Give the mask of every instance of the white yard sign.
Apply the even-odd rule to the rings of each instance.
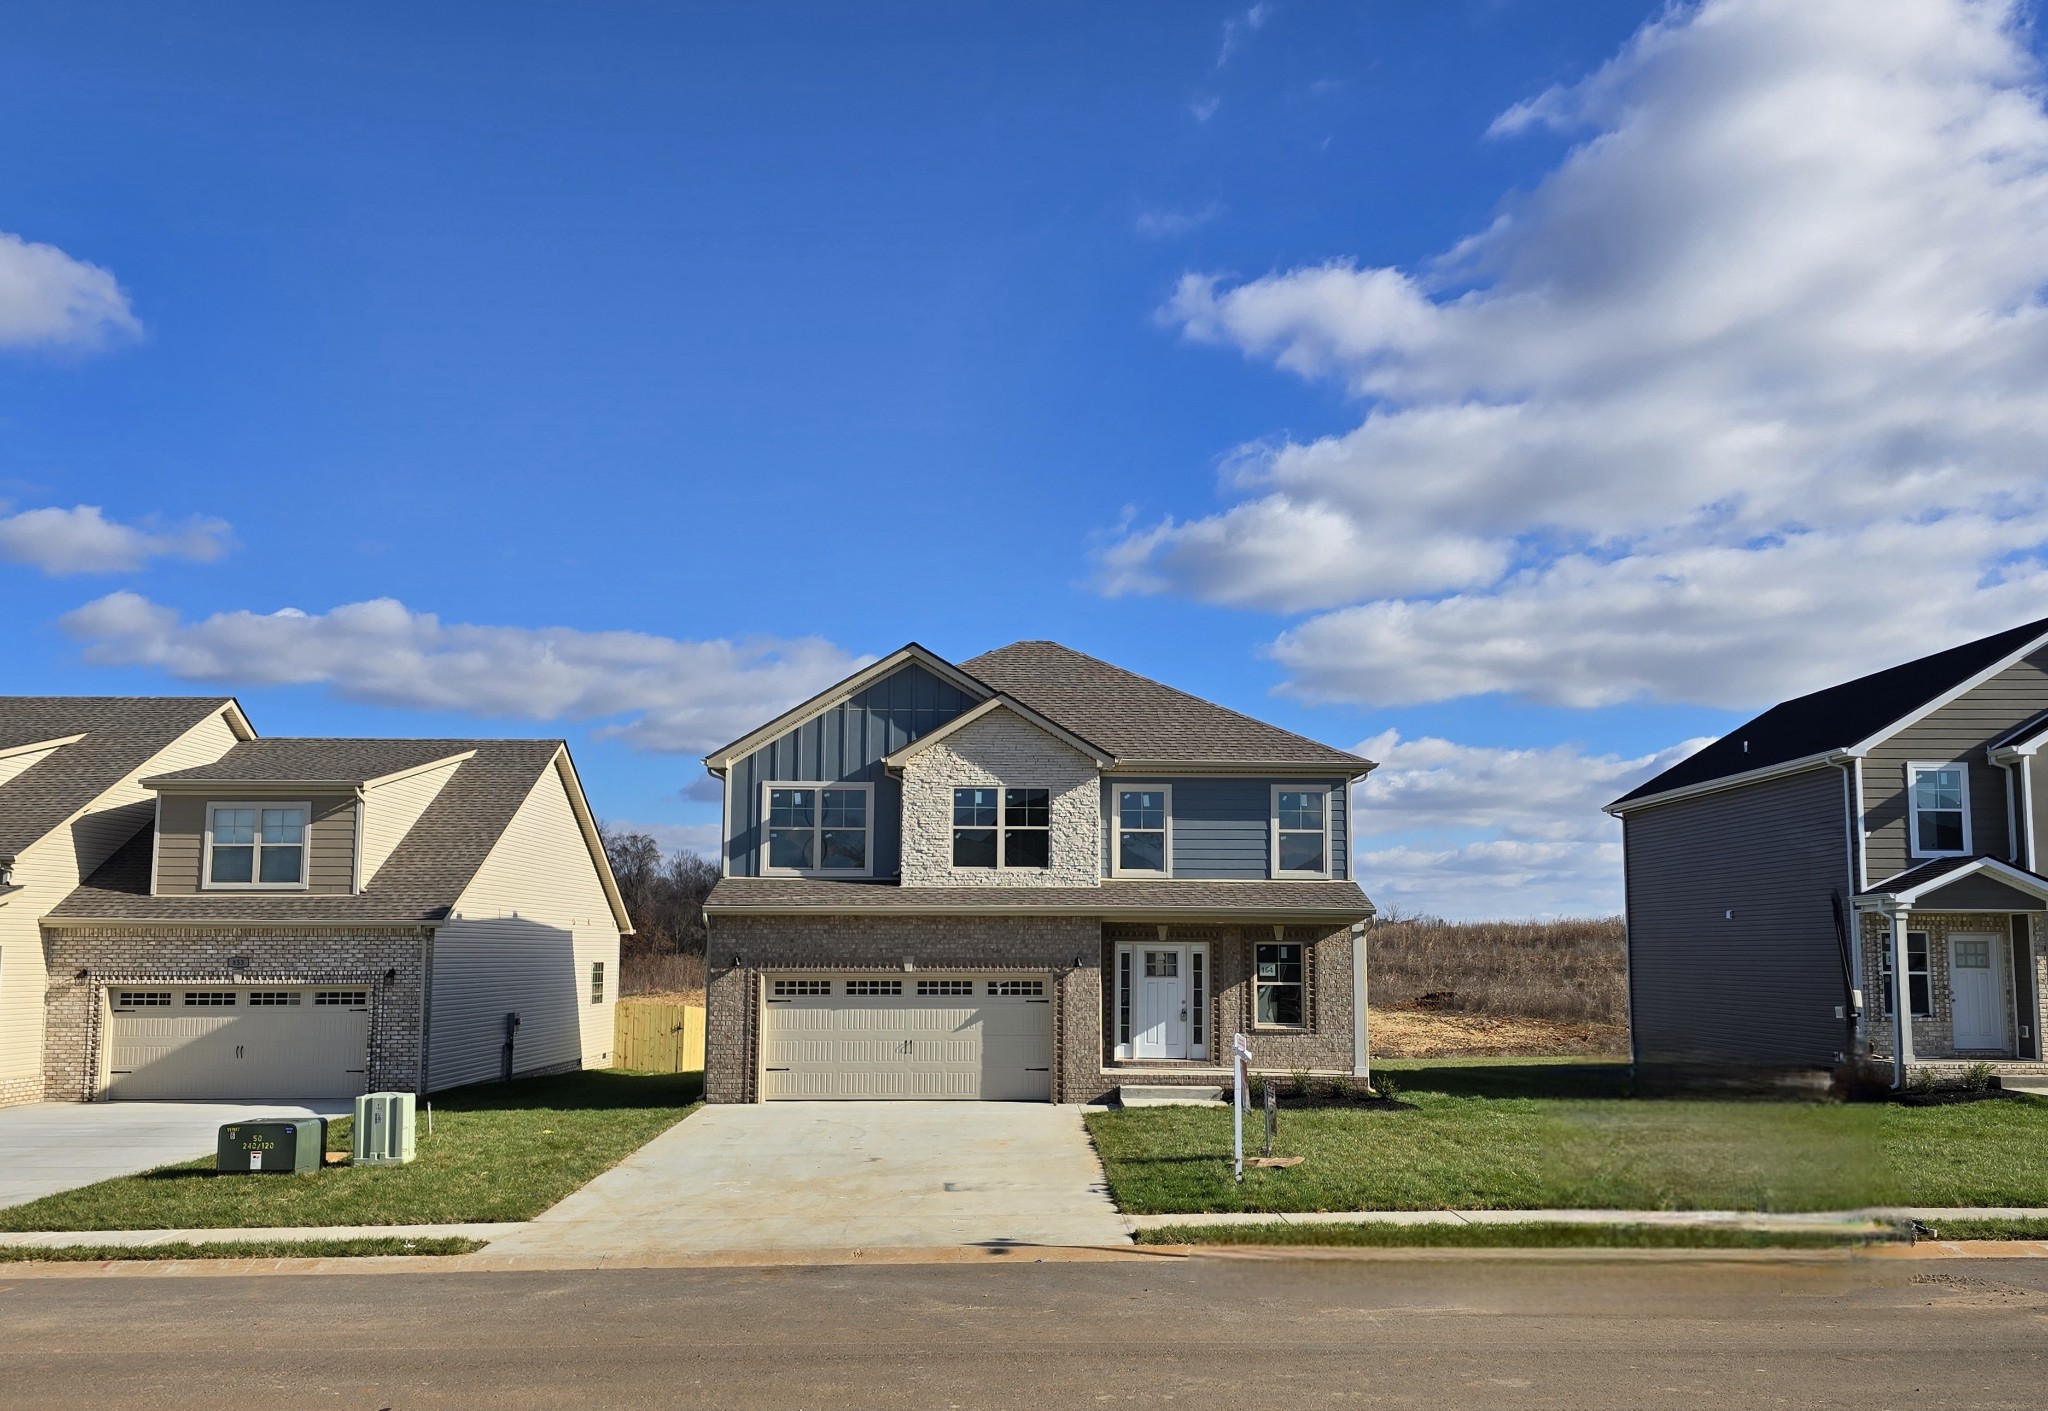
[[[1243,1171],[1243,1116],[1248,1107],[1248,1075],[1251,1050],[1249,1042],[1245,1035],[1238,1033],[1233,1036],[1234,1087],[1233,1100],[1235,1180],[1241,1184]]]

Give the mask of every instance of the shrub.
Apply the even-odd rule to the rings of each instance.
[[[1986,1061],[1977,1061],[1964,1068],[1961,1075],[1961,1082],[1964,1088],[1972,1092],[1984,1092],[1991,1088],[1995,1070],[1994,1064]]]

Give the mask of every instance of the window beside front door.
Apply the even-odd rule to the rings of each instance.
[[[1254,983],[1254,1018],[1256,1027],[1303,1028],[1305,1011],[1302,946],[1291,943],[1260,943],[1255,948]]]
[[[1165,785],[1119,786],[1114,789],[1112,874],[1116,876],[1166,876],[1170,870],[1170,788]]]
[[[1908,988],[1911,1018],[1932,1018],[1931,985],[1929,962],[1929,938],[1926,932],[1909,932],[1907,938]],[[1880,947],[1880,975],[1884,1019],[1892,1018],[1896,1001],[1895,994],[1892,946],[1888,935]]]
[[[309,804],[238,803],[209,805],[207,816],[205,875],[208,888],[239,889],[302,889],[306,886],[305,837],[310,811]]]
[[[1275,785],[1272,792],[1272,824],[1274,843],[1273,876],[1283,878],[1327,878],[1329,874],[1329,818],[1332,792],[1324,786],[1308,787]]]
[[[1911,813],[1911,847],[1914,857],[1960,856],[1969,854],[1971,844],[1968,811],[1968,779],[1966,766],[1960,763],[1942,764],[1913,764],[1908,766]]]
[[[870,829],[872,790],[871,784],[771,783],[763,788],[764,845],[763,874],[867,876],[871,869]]]

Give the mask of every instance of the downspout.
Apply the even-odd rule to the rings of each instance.
[[[2018,864],[2020,853],[2018,823],[2017,792],[2010,764],[1992,757],[1991,762],[2001,768],[2006,778],[2006,789],[2008,836],[2007,861]]]
[[[1859,841],[1855,811],[1855,789],[1856,773],[1853,761],[1839,764],[1844,774],[1846,893],[1831,897],[1833,917],[1841,956],[1845,986],[1845,1059],[1856,1057],[1863,1040],[1864,1026],[1863,991],[1861,967],[1860,919],[1850,903],[1857,888]]]
[[[2038,872],[2035,820],[2031,771],[2032,754],[2021,757],[2021,787],[2024,806],[2025,830],[2025,864],[2029,870]]]

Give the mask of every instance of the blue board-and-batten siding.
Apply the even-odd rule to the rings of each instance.
[[[1331,789],[1330,848],[1333,880],[1349,878],[1348,814],[1344,806],[1348,781],[1228,777],[1106,778],[1101,801],[1104,819],[1103,858],[1105,876],[1110,873],[1110,841],[1115,831],[1114,786],[1159,783],[1171,785],[1172,875],[1180,878],[1234,880],[1267,879],[1271,874],[1271,825],[1272,789],[1276,784],[1325,785]]]
[[[872,828],[873,876],[896,876],[900,857],[900,789],[887,775],[881,760],[927,732],[954,719],[977,702],[961,690],[915,664],[907,664],[845,702],[796,727],[734,763],[729,773],[730,807],[726,845],[727,871],[736,876],[758,876],[761,835],[762,784],[772,781],[862,782],[874,784]]]

